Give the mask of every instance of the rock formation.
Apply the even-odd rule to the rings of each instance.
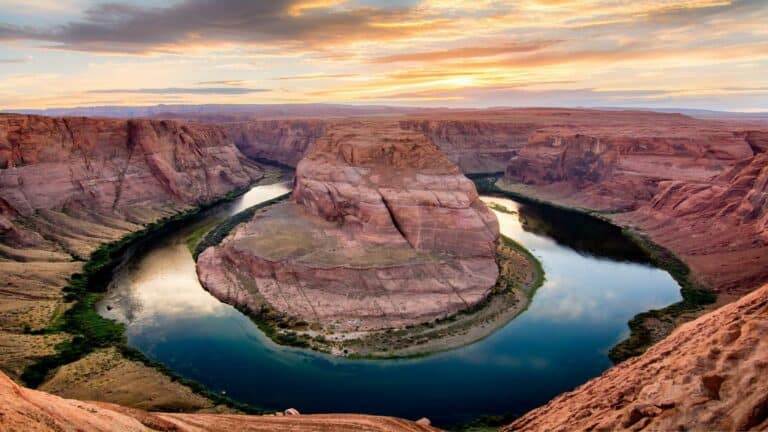
[[[498,236],[498,226],[495,217],[478,198],[474,185],[422,134],[404,131],[395,123],[350,121],[332,125],[298,166],[292,202],[275,206],[239,227],[217,247],[206,249],[198,259],[198,273],[208,290],[223,301],[245,306],[255,314],[267,307],[314,327],[343,333],[405,326],[433,320],[479,303],[490,291],[499,275],[495,260],[495,242]]]
[[[722,301],[727,301],[768,280],[768,274],[763,270],[768,263],[768,241],[765,237],[765,208],[766,126],[696,120],[678,115],[639,113],[635,119],[625,116],[626,124],[617,125],[601,116],[590,129],[578,121],[554,126],[544,126],[529,137],[529,142],[510,161],[505,174],[513,189],[561,204],[615,213],[608,216],[619,225],[633,227],[674,252],[690,266],[700,281],[725,295]]]
[[[530,412],[507,427],[505,431],[522,430],[527,431],[616,430],[720,430],[765,430],[768,426],[768,339],[764,336],[768,330],[768,286],[764,286],[739,300],[679,327],[674,333],[639,357],[628,360],[572,391],[559,396],[543,406]]]
[[[295,167],[314,142],[322,136],[326,122],[319,120],[273,120],[269,121],[249,121],[226,123],[221,125],[234,140],[237,147],[247,156],[255,160],[264,159]]]
[[[430,119],[418,120],[404,120],[399,123],[403,129],[422,132],[426,135],[453,161],[461,168],[464,173],[484,173],[505,171],[510,158],[516,155],[518,150],[524,147],[530,134],[536,129],[536,125],[530,121],[516,122],[496,122],[484,119],[476,120],[471,118],[467,119],[459,118],[451,120]]]
[[[419,423],[388,417],[346,414],[310,415],[273,415],[189,414],[149,412],[101,402],[86,402],[63,398],[18,386],[5,375],[0,372],[0,429],[7,432],[50,431],[136,432],[159,431],[176,431],[181,432],[206,431],[217,432],[246,431],[250,432],[284,430],[299,432],[348,432],[364,430],[374,432],[427,432],[436,430],[423,422]]]
[[[75,118],[56,118],[20,115],[0,115],[0,292],[0,368],[17,378],[26,366],[42,356],[54,354],[54,345],[70,338],[67,334],[34,334],[29,331],[43,329],[68,306],[62,292],[71,275],[81,271],[85,259],[102,244],[118,239],[157,220],[217,199],[262,177],[262,169],[239,152],[230,138],[218,127],[164,121]],[[138,362],[133,369],[134,377],[156,378],[159,373]],[[80,379],[80,385],[88,386],[87,380]]]

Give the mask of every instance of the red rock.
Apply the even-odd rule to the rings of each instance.
[[[245,186],[262,175],[260,169],[238,152],[229,138],[217,127],[183,124],[165,121],[73,118],[52,118],[36,116],[0,115],[0,151],[10,168],[0,171],[0,200],[20,215],[28,216],[41,209],[59,210],[71,205],[84,207],[94,212],[115,213],[130,219],[133,212],[146,207],[176,205],[180,206],[197,205],[214,199],[235,188]]]
[[[5,375],[0,372],[0,430],[11,432],[46,431],[143,432],[151,430],[177,431],[181,432],[206,431],[230,432],[235,431],[268,432],[279,430],[289,430],[299,432],[348,432],[364,430],[375,432],[426,432],[438,430],[427,425],[390,417],[342,414],[301,415],[289,414],[280,417],[270,416],[223,414],[188,414],[147,412],[106,403],[81,401],[66,399],[18,386]]]
[[[234,140],[237,147],[247,156],[253,159],[264,159],[281,163],[290,166],[295,166],[314,142],[323,134],[326,122],[319,120],[272,120],[268,121],[245,121],[221,124],[223,128]]]
[[[480,202],[473,184],[424,135],[401,130],[395,122],[344,122],[331,126],[297,167],[295,188],[291,202],[275,206],[238,228],[217,247],[204,251],[198,259],[198,272],[204,285],[215,296],[229,303],[248,306],[252,311],[259,311],[265,302],[269,308],[334,331],[349,332],[398,327],[432,320],[476,304],[489,293],[498,276],[494,252],[499,227],[492,213]]]

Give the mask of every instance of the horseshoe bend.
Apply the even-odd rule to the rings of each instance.
[[[70,410],[79,403],[9,386],[3,397],[17,409],[4,408],[3,427],[31,424],[14,413],[29,412],[19,397],[46,400],[37,415],[49,422],[98,429],[105,416],[136,425],[174,424],[184,430],[192,420],[215,430],[234,424],[265,428],[366,427],[394,430],[430,427],[387,418],[301,415],[296,417],[175,417],[141,410],[250,411],[227,398],[203,390],[126,345],[123,329],[93,313],[93,307],[118,320],[134,335],[144,314],[171,303],[178,280],[164,275],[177,260],[140,252],[180,241],[177,254],[202,285],[188,287],[197,298],[204,288],[219,300],[245,311],[274,342],[351,358],[409,357],[466,346],[490,346],[516,325],[531,333],[525,318],[548,313],[547,299],[562,274],[577,278],[574,271],[549,267],[552,277],[533,295],[543,275],[536,258],[501,233],[535,247],[547,236],[583,255],[656,263],[678,279],[683,301],[668,307],[640,313],[629,323],[633,334],[609,353],[621,364],[508,425],[508,429],[663,428],[699,424],[718,429],[750,429],[762,425],[762,312],[764,270],[765,125],[655,113],[565,110],[511,110],[413,115],[410,119],[349,117],[313,120],[314,132],[294,148],[296,164],[290,195],[279,192],[250,204],[211,204],[231,191],[278,181],[279,170],[249,159],[238,149],[278,148],[274,132],[246,139],[237,132],[246,126],[205,121],[123,120],[3,115],[2,170],[4,309],[2,368],[11,377],[64,397],[102,401],[80,417],[59,418],[52,410]],[[126,309],[117,286],[147,277],[133,271],[146,261],[162,270],[152,292],[167,286],[170,296],[158,301],[129,295],[125,304],[140,303],[142,309]],[[535,203],[510,205],[505,199],[521,195],[572,208],[597,210],[598,219]],[[486,172],[497,163],[499,150],[484,150],[501,144],[511,157],[505,174],[465,176],[462,172]],[[269,122],[288,141],[302,120]],[[545,267],[567,250],[536,249]],[[619,244],[622,225],[642,247]],[[524,121],[528,139],[506,138]],[[643,161],[654,159],[664,166],[684,169],[658,171]],[[207,312],[183,301],[191,315]],[[197,253],[197,276],[189,249]],[[618,230],[615,239],[602,231]],[[653,288],[640,282],[640,292]]]
[[[768,431],[768,8],[767,1],[735,0],[522,0],[312,0],[36,1],[0,0],[0,353],[0,432],[54,431],[311,432]]]
[[[419,353],[465,344],[488,333],[474,331],[462,337],[455,336],[457,324],[438,324],[442,320],[486,302],[497,283],[499,268],[496,261],[499,228],[495,215],[481,202],[473,183],[423,134],[402,129],[397,122],[367,121],[347,121],[327,125],[324,133],[297,166],[294,190],[289,201],[259,211],[252,220],[235,228],[219,245],[204,250],[198,258],[198,272],[204,286],[217,298],[243,308],[266,325],[274,326],[277,340],[286,340],[284,330],[310,346],[342,355],[390,356]],[[534,280],[532,263],[520,254],[513,254],[505,257],[521,274],[518,286]],[[511,310],[518,310],[527,300],[518,292],[511,294]],[[430,324],[429,331],[405,330],[422,324]],[[494,320],[512,317],[509,310]],[[423,340],[417,344],[409,340],[416,336]]]

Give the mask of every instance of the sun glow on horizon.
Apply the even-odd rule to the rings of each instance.
[[[768,110],[768,28],[768,4],[743,0],[658,0],[631,3],[609,0],[522,0],[401,0],[394,2],[375,0],[336,0],[236,1],[182,0],[171,4],[148,1],[108,3],[94,0],[24,2],[0,0],[0,109],[102,105],[128,105],[230,103],[372,103],[470,107],[551,105],[684,107],[751,111]]]

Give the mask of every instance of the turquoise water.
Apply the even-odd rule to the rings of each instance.
[[[466,347],[417,359],[393,360],[346,360],[299,349],[277,346],[264,336],[246,316],[210,296],[198,283],[192,258],[183,238],[197,226],[286,192],[285,185],[258,186],[235,202],[217,209],[196,224],[151,242],[117,271],[106,299],[98,306],[101,314],[125,323],[129,344],[181,374],[229,396],[268,409],[296,408],[303,413],[334,412],[374,413],[416,419],[424,416],[443,426],[490,414],[522,413],[594,377],[610,366],[606,351],[629,334],[626,322],[637,313],[679,301],[679,285],[665,272],[650,266],[643,254],[614,227],[594,219],[547,207],[524,205],[507,199],[484,197],[517,212],[513,215],[497,212],[502,233],[527,246],[543,263],[547,280],[537,292],[528,310],[491,336]]]

